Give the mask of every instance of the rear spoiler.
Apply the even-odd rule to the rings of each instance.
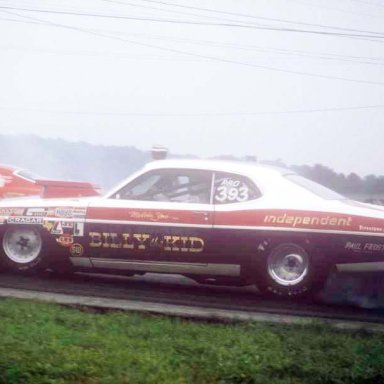
[[[100,195],[101,188],[91,183],[87,182],[68,181],[54,180],[49,180],[39,179],[35,180],[35,184],[42,187],[42,192],[40,197],[45,198],[75,197],[83,197],[96,196]]]

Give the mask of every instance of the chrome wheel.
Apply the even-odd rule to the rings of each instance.
[[[42,241],[41,236],[38,230],[34,228],[26,228],[12,228],[7,231],[4,236],[3,241],[3,249],[6,255],[9,259],[15,263],[20,264],[26,264],[32,262],[39,257],[42,247]]]
[[[292,245],[284,245],[286,246],[279,247],[270,253],[267,260],[268,270],[269,276],[278,284],[282,286],[293,286],[298,284],[304,280],[308,273],[309,269],[309,257],[305,250],[298,246]]]

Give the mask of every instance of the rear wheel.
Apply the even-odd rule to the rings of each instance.
[[[263,257],[259,266],[258,280],[257,284],[262,293],[270,296],[281,297],[299,297],[306,296],[313,293],[322,287],[328,271],[324,263],[320,263],[320,258],[315,258],[313,252],[311,254],[303,247],[297,244],[291,243],[279,244],[273,248]]]
[[[10,227],[4,234],[2,242],[2,258],[4,263],[13,270],[25,272],[29,272],[36,271],[42,268],[44,263],[43,241],[39,229],[31,226],[16,226],[14,227]]]

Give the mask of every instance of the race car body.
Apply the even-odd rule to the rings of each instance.
[[[61,197],[70,197],[93,196],[99,195],[99,188],[90,183],[84,182],[53,180],[46,180],[28,171],[14,167],[5,165],[0,165],[0,198],[10,198],[28,196],[35,196],[44,198]]]
[[[57,269],[70,267],[76,270],[130,274],[150,272],[182,274],[203,283],[230,284],[256,284],[263,293],[279,296],[300,296],[318,289],[333,266],[345,270],[384,271],[384,211],[382,207],[351,201],[291,171],[250,163],[189,160],[160,160],[149,164],[142,170],[123,182],[105,196],[86,199],[64,199],[4,201],[0,203],[0,224],[3,264],[20,271],[38,270],[46,267]]]

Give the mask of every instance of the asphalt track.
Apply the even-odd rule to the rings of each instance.
[[[176,275],[168,275],[150,274],[132,277],[86,274],[77,273],[68,277],[61,277],[48,273],[38,276],[24,276],[3,271],[0,275],[0,296],[4,297],[8,296],[41,299],[48,301],[54,301],[65,304],[84,305],[97,307],[151,312],[186,317],[193,317],[218,320],[232,320],[236,319],[278,322],[298,322],[291,319],[317,319],[357,324],[355,328],[364,323],[379,326],[384,333],[384,279],[379,275],[358,275],[336,274],[329,278],[324,290],[312,300],[288,301],[265,299],[260,295],[255,287],[236,287],[200,285],[189,279]]]

